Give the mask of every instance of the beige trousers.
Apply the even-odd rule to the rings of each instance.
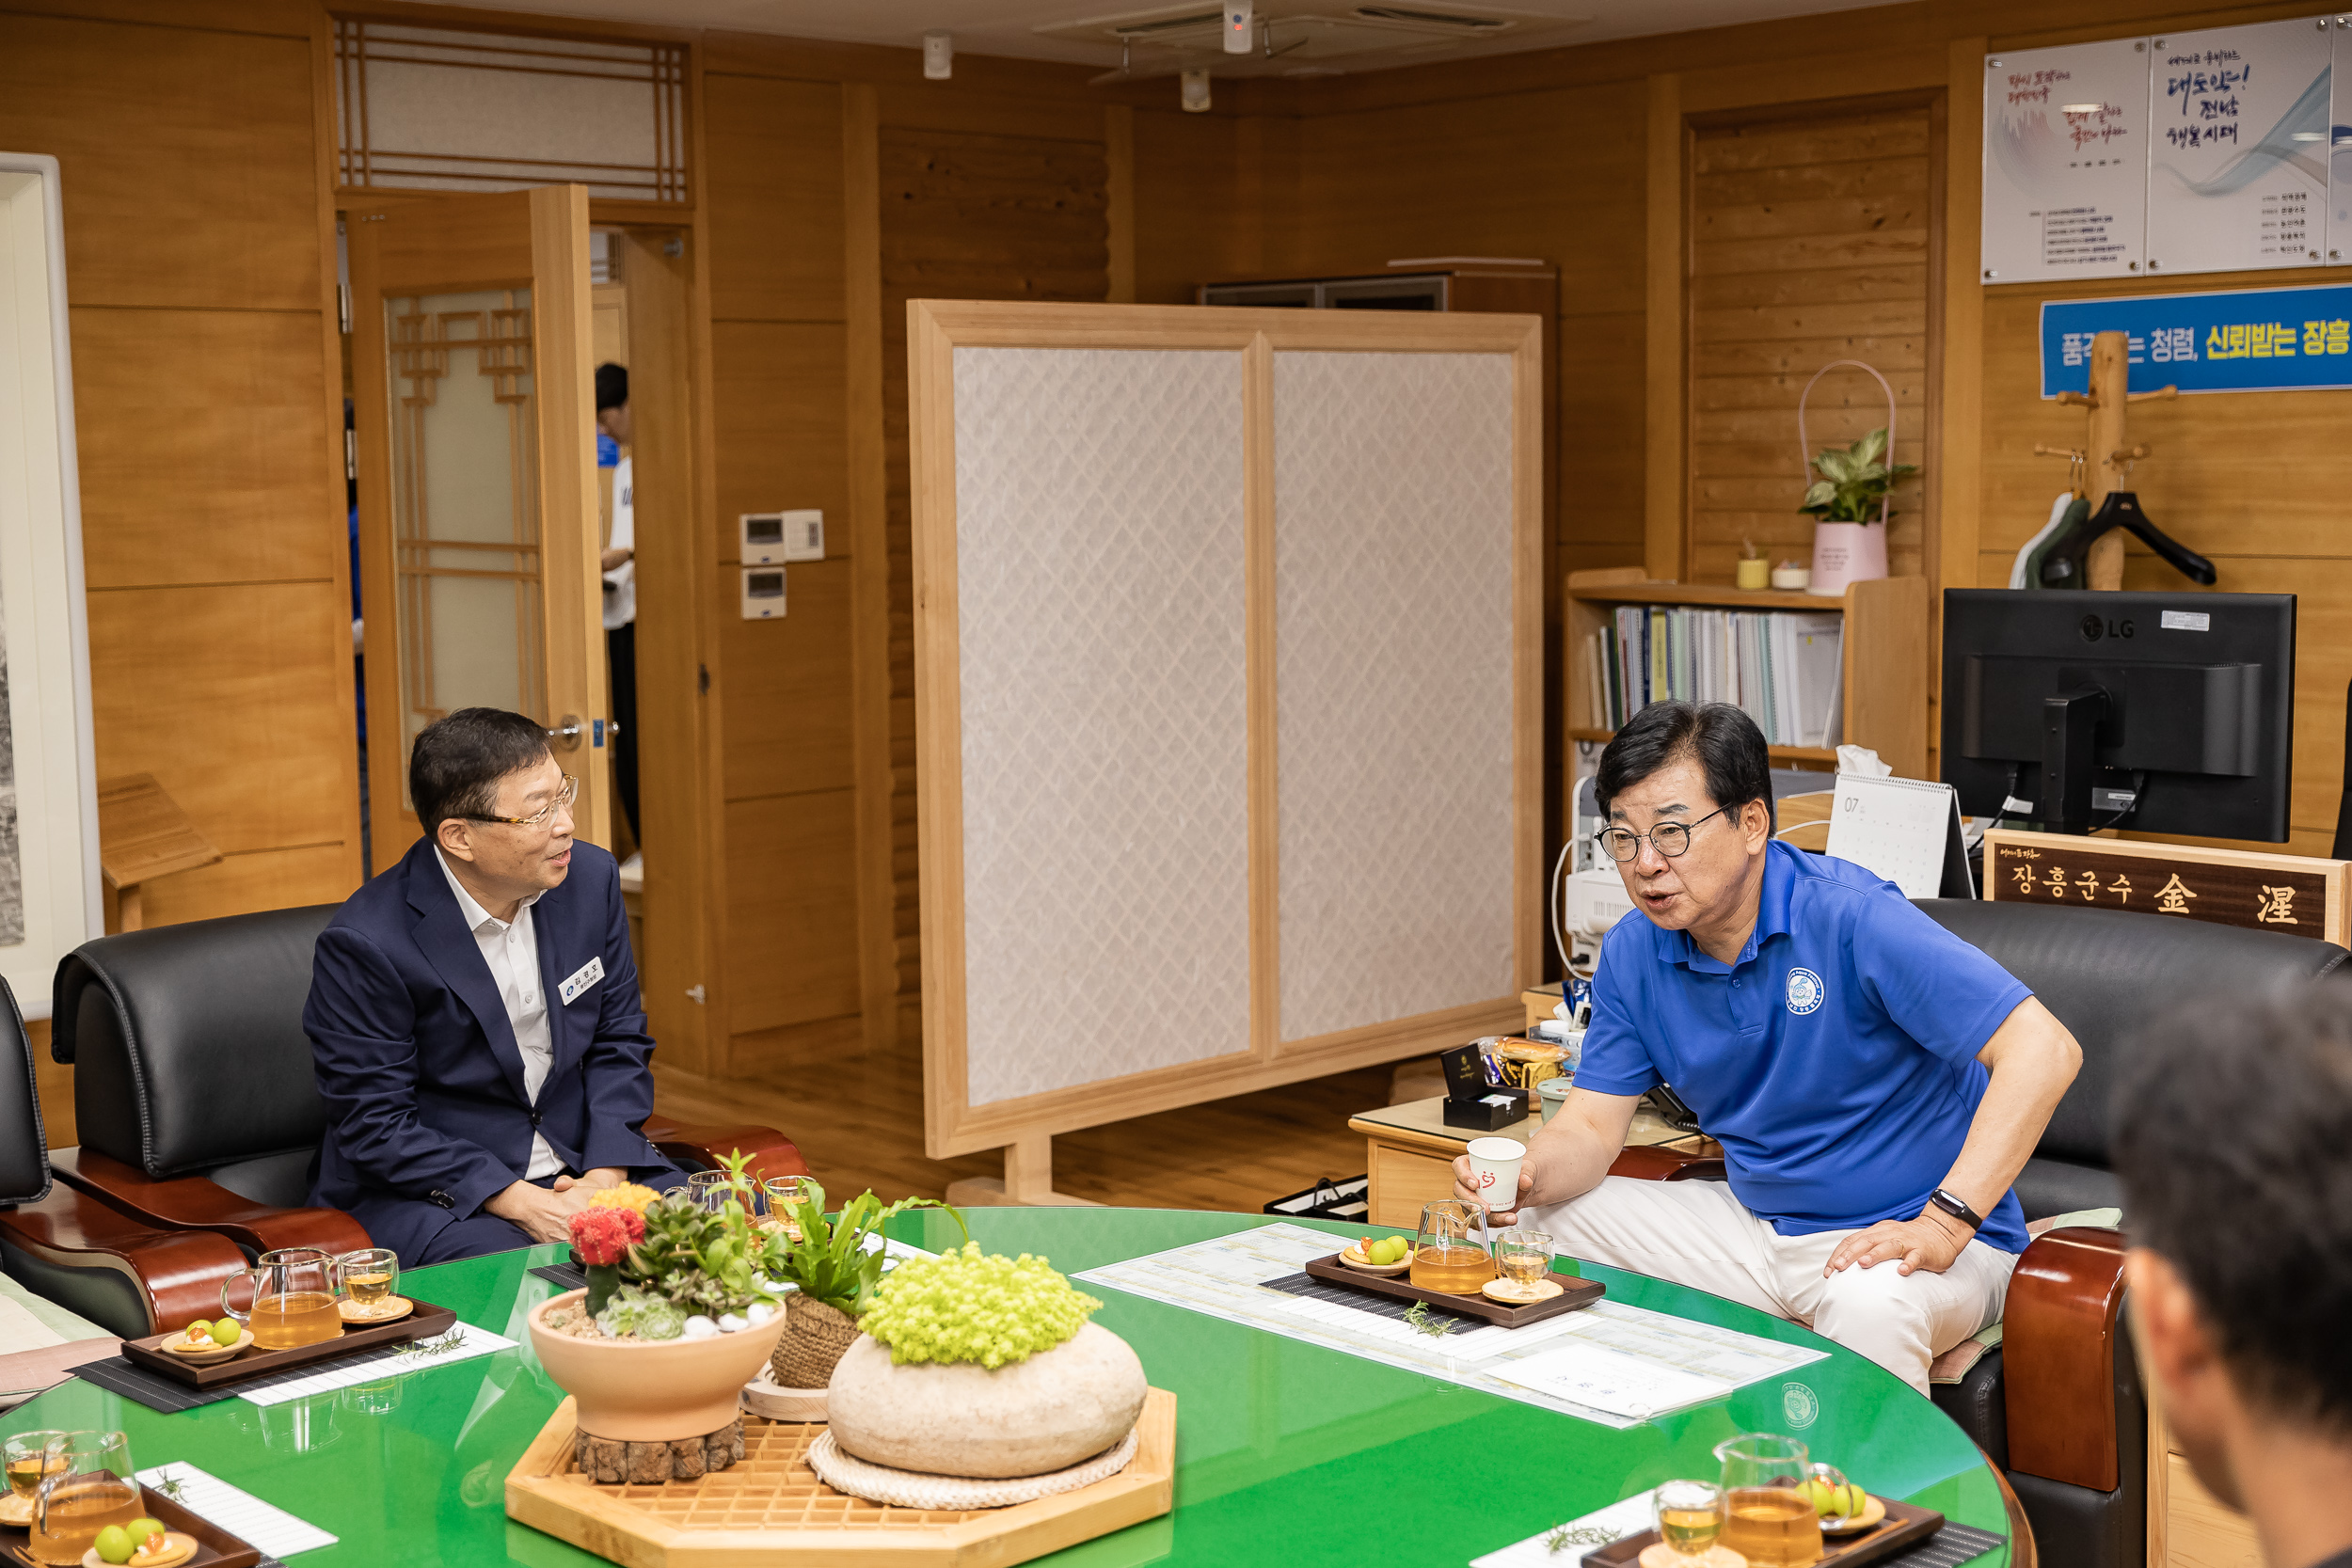
[[[1802,1323],[1889,1370],[1924,1394],[1933,1356],[1999,1320],[2016,1256],[1973,1240],[1947,1272],[1900,1274],[1890,1260],[1867,1269],[1851,1266],[1825,1278],[1822,1271],[1832,1252],[1851,1229],[1784,1237],[1743,1207],[1724,1183],[1693,1180],[1671,1182],[1610,1177],[1587,1194],[1563,1204],[1523,1210],[1518,1222],[1550,1233],[1560,1253],[1694,1288]]]

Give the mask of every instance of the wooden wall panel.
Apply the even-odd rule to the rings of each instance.
[[[845,789],[727,805],[725,833],[731,858],[725,960],[731,978],[729,1024],[736,1037],[787,1025],[851,1016],[860,1010],[855,926],[844,913],[854,907],[854,803],[850,791]],[[753,1065],[731,1060],[739,1069]]]
[[[310,7],[286,4],[155,6],[131,0],[66,1],[0,15],[0,146],[58,155],[62,168],[99,776],[151,771],[229,858],[218,865],[148,885],[146,919],[157,924],[343,896],[358,880],[358,791],[343,511],[326,409],[341,375],[327,361],[328,331]]]
[[[826,512],[828,558],[848,558],[851,549],[845,456],[847,416],[842,391],[846,372],[846,333],[840,324],[734,321],[713,323],[712,356],[718,509],[713,539],[719,561],[731,562],[739,557],[739,516],[745,512],[814,507]]]
[[[316,313],[83,308],[72,312],[87,582],[93,588],[260,581],[295,578],[326,582],[346,553],[343,540],[322,521],[320,453],[329,437],[320,388],[341,369],[326,365]]]
[[[714,322],[755,321],[840,322],[844,316],[844,259],[839,238],[842,226],[841,89],[836,83],[788,81],[710,72],[704,77],[703,108],[707,126],[705,191],[711,258],[710,312]]]
[[[1929,256],[1938,218],[1931,210],[1931,115],[1925,107],[1780,117],[1695,130],[1688,167],[1690,277],[1689,568],[1693,581],[1728,581],[1746,540],[1776,558],[1809,559],[1814,518],[1795,511],[1808,479],[1801,465],[1795,415],[1805,385],[1822,366],[1841,357],[1866,359],[1885,374],[1897,396],[1896,462],[1920,464],[1931,410],[1928,346],[1931,314]],[[1840,371],[1821,380],[1806,406],[1810,449],[1845,444],[1887,422],[1884,392],[1862,372]],[[1922,572],[1923,488],[1916,477],[1898,488],[1887,552],[1894,576]]]
[[[880,132],[882,318],[887,536],[890,570],[891,814],[900,1029],[906,1038],[919,1037],[919,880],[916,867],[911,512],[908,471],[906,303],[911,298],[1104,300],[1109,290],[1107,159],[1104,142],[910,127],[884,122]]]
[[[309,29],[281,36],[176,26],[133,25],[19,13],[0,16],[0,145],[55,154],[63,164],[68,278],[74,303],[317,312],[321,279]],[[266,23],[283,8],[256,8],[257,19]]]
[[[854,786],[851,697],[850,562],[834,558],[787,566],[787,613],[771,621],[722,620],[720,644],[727,678],[723,687],[723,791],[729,803],[823,790],[845,790]],[[723,568],[722,594],[738,593],[736,567]]]

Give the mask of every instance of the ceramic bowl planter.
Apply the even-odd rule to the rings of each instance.
[[[550,1378],[576,1401],[578,1429],[595,1436],[635,1443],[683,1441],[714,1433],[738,1418],[740,1390],[767,1363],[784,1325],[782,1315],[734,1333],[700,1338],[650,1341],[580,1338],[547,1328],[542,1321],[552,1310],[582,1305],[587,1291],[575,1290],[542,1304],[526,1320],[532,1347]]]
[[[841,1449],[872,1463],[920,1473],[983,1478],[1027,1477],[1064,1468],[1109,1449],[1133,1429],[1144,1407],[1148,1383],[1138,1359],[1123,1339],[1089,1322],[1063,1343],[991,1370],[977,1364],[894,1363],[890,1348],[862,1334],[834,1369],[827,1398],[831,1431]]]

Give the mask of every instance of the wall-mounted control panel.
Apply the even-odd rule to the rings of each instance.
[[[740,562],[747,566],[820,561],[825,557],[822,510],[807,509],[740,515]]]
[[[786,572],[782,565],[748,565],[741,568],[741,614],[744,619],[784,618],[787,607]]]

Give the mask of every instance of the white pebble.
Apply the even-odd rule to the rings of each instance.
[[[688,1318],[684,1323],[682,1336],[685,1339],[695,1340],[715,1337],[721,1332],[719,1324],[707,1315],[695,1314]]]
[[[761,1326],[773,1320],[776,1308],[766,1302],[755,1302],[747,1307],[745,1315],[746,1323],[750,1326]]]
[[[747,1318],[735,1313],[727,1313],[719,1318],[717,1324],[719,1331],[723,1334],[732,1334],[740,1331],[748,1326]]]

